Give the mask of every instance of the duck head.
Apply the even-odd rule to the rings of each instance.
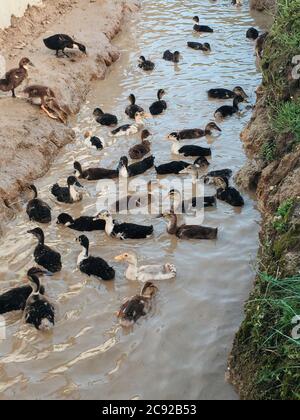
[[[158,290],[158,288],[151,282],[146,282],[144,286],[142,287],[141,292],[141,296],[147,299],[151,299],[157,294]]]
[[[157,95],[158,99],[160,100],[164,97],[166,93],[164,89],[159,89]]]
[[[229,183],[228,178],[224,177],[217,177],[208,176],[204,177],[204,183],[208,185],[213,185],[218,189],[226,189],[229,185]]]
[[[87,55],[87,51],[86,46],[80,43],[76,43],[76,44],[81,52],[85,54],[86,55]]]
[[[144,63],[146,60],[147,59],[143,56],[140,56],[138,61],[141,63]]]
[[[211,47],[209,43],[204,43],[203,46],[203,50],[206,52],[211,52]]]
[[[43,244],[44,242],[44,234],[43,230],[39,228],[37,228],[27,231],[27,233],[31,234],[37,238],[39,242],[39,243]]]
[[[95,108],[93,112],[93,116],[96,117],[100,117],[104,115],[104,113],[101,108]]]
[[[236,94],[234,95],[240,96],[245,99],[249,98],[248,97],[248,96],[245,92],[243,88],[239,86],[236,86],[233,91]]]
[[[168,140],[175,142],[179,142],[180,138],[179,139],[179,134],[177,132],[174,132],[170,133],[167,137]]]
[[[82,191],[86,191],[85,187],[79,183],[79,182],[75,176],[69,176],[67,180],[67,184],[69,188],[72,186],[77,190],[81,192]]]
[[[76,242],[78,242],[88,253],[89,247],[89,240],[87,236],[86,235],[82,235],[77,238],[76,237]]]
[[[129,102],[133,105],[135,105],[136,101],[136,98],[134,94],[130,94],[128,98]]]
[[[66,213],[62,213],[58,216],[56,224],[57,223],[59,225],[63,225],[68,227],[74,223],[74,219],[68,214]]]
[[[132,265],[137,265],[138,261],[136,254],[132,253],[133,252],[129,252],[115,257],[115,261],[120,262],[126,262]]]
[[[50,272],[46,270],[42,269],[38,267],[33,267],[28,270],[27,275],[28,276],[34,275],[39,277],[40,276],[53,276],[53,273]]]
[[[209,134],[214,131],[222,132],[221,128],[214,122],[210,122],[206,125],[205,130],[205,132]]]
[[[90,141],[91,145],[95,147],[99,150],[102,150],[104,148],[103,143],[101,139],[95,136],[91,136],[93,137],[90,137]]]
[[[98,214],[94,219],[94,221],[99,220],[109,221],[113,218],[112,217],[111,213],[107,210],[103,210],[98,213]]]
[[[174,54],[174,60],[177,64],[179,62],[180,58],[180,52],[179,51],[175,51]]]
[[[19,63],[19,68],[25,68],[27,71],[29,66],[34,67],[34,65],[29,58],[25,57],[26,58],[22,58]]]
[[[120,158],[119,164],[117,169],[118,169],[120,176],[125,177],[129,176],[128,175],[128,166],[129,162],[127,157],[125,156],[124,156]]]
[[[143,141],[150,138],[153,135],[146,129],[142,131],[141,136],[141,140]]]
[[[193,19],[193,21],[197,23],[198,25],[200,21],[200,20],[198,16],[194,16]]]

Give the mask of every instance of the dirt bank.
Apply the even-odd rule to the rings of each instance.
[[[253,292],[245,310],[246,318],[236,338],[230,360],[230,372],[232,381],[238,389],[243,399],[300,399],[300,376],[299,372],[300,352],[300,341],[292,333],[295,323],[294,317],[300,314],[300,161],[300,84],[292,58],[299,54],[300,8],[300,0],[292,0],[287,4],[285,0],[279,0],[277,18],[270,32],[261,64],[263,72],[263,81],[253,117],[241,136],[250,160],[237,176],[237,182],[245,187],[256,191],[259,206],[263,216],[262,230],[260,236],[261,245],[257,265],[258,274]],[[285,33],[285,37],[280,36]]]
[[[251,9],[261,11],[274,11],[276,6],[276,0],[250,0],[250,5]]]
[[[27,84],[43,84],[51,87],[55,92],[60,102],[67,105],[72,113],[78,112],[89,90],[91,80],[105,77],[106,69],[119,58],[119,52],[110,42],[121,29],[126,15],[138,9],[138,0],[45,0],[41,7],[30,7],[22,18],[12,18],[12,26],[0,32],[0,45],[1,51],[7,62],[7,69],[15,67],[21,57],[28,56],[35,65],[26,83],[17,92],[17,96]],[[29,105],[23,98],[13,99],[7,94],[1,93],[0,104],[0,145],[1,149],[0,164],[0,211],[3,222],[14,213],[19,194],[28,183],[41,176],[48,170],[51,163],[61,148],[75,138],[71,128],[48,118],[36,107]],[[55,33],[68,33],[87,46],[88,55],[84,56],[79,52],[71,53],[71,59],[55,57],[54,53],[44,47],[42,39]]]

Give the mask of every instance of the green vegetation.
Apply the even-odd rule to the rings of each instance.
[[[288,199],[279,207],[276,213],[273,224],[274,229],[279,233],[285,233],[288,231],[289,225],[289,221],[291,210],[293,209],[294,203],[295,200],[291,199]]]
[[[268,141],[264,143],[261,150],[261,155],[264,161],[268,164],[269,164],[275,160],[276,160],[276,145],[274,141]]]
[[[273,120],[273,127],[275,131],[279,134],[293,134],[295,137],[295,144],[300,144],[300,98],[295,101],[287,102],[279,104],[275,109]]]

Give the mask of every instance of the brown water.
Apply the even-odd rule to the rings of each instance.
[[[57,303],[59,314],[53,334],[44,335],[21,323],[20,314],[7,315],[7,340],[0,342],[0,395],[2,399],[27,398],[99,399],[114,398],[129,399],[136,398],[237,399],[236,393],[225,381],[226,363],[234,335],[242,319],[242,307],[252,285],[254,259],[257,251],[259,214],[252,199],[245,193],[246,205],[240,212],[219,201],[217,210],[206,212],[205,225],[220,227],[219,241],[215,242],[178,241],[165,233],[165,225],[161,220],[143,216],[122,219],[155,224],[155,237],[151,240],[125,243],[109,239],[102,233],[90,234],[92,254],[101,256],[112,262],[112,257],[126,250],[134,250],[145,260],[176,263],[178,270],[178,279],[159,284],[160,292],[153,312],[127,333],[119,327],[114,314],[124,298],[136,293],[140,286],[134,283],[129,284],[124,277],[124,266],[114,264],[117,270],[116,282],[110,285],[86,278],[76,270],[76,260],[80,250],[75,241],[76,233],[56,227],[54,222],[46,231],[46,242],[63,254],[64,270],[53,278],[44,280],[49,296]],[[157,89],[162,87],[167,90],[168,112],[162,117],[148,121],[147,126],[153,133],[153,151],[158,164],[171,160],[170,145],[164,138],[167,133],[179,128],[203,127],[211,118],[219,103],[207,100],[206,90],[211,87],[233,87],[241,84],[255,102],[254,90],[260,80],[254,64],[252,44],[245,40],[245,30],[254,23],[245,4],[240,10],[227,5],[230,1],[198,2],[180,0],[158,1],[146,0],[142,11],[128,24],[115,42],[122,52],[122,59],[111,68],[106,80],[95,84],[88,101],[80,113],[76,127],[78,135],[76,143],[68,146],[57,160],[48,174],[36,183],[42,197],[52,204],[54,216],[65,210],[76,216],[96,213],[95,198],[86,196],[82,203],[70,206],[57,205],[49,196],[49,187],[58,180],[62,183],[71,172],[74,157],[89,166],[101,162],[101,166],[115,167],[119,158],[137,140],[133,138],[123,138],[103,152],[92,151],[84,145],[82,133],[88,129],[106,139],[106,133],[91,118],[92,109],[98,105],[123,117],[128,94],[134,91],[140,104],[145,106],[154,100]],[[32,256],[35,240],[25,233],[31,227],[23,213],[11,224],[0,248],[0,265],[1,291],[16,285],[33,262]],[[213,154],[211,169],[231,168],[236,172],[246,160],[238,134],[251,116],[247,112],[243,117],[230,119],[222,124],[223,134],[212,144]],[[215,34],[203,37],[193,34],[191,16],[200,13],[204,21],[215,28]],[[149,76],[136,69],[137,57],[142,53],[157,62],[157,70]],[[186,41],[200,39],[211,42],[214,53],[207,55],[186,48]],[[167,48],[181,50],[183,59],[177,67],[161,60],[161,53]],[[94,195],[94,183],[87,186]],[[153,170],[146,177],[156,178]]]

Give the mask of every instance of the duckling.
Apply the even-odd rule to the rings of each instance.
[[[51,222],[51,209],[49,205],[43,201],[37,198],[38,197],[38,193],[36,188],[34,185],[30,185],[30,189],[34,192],[34,198],[28,202],[26,209],[26,212],[29,217],[30,221],[34,221],[40,223],[46,224]]]
[[[154,63],[149,60],[145,60],[147,59],[143,56],[142,55],[139,59],[139,63],[138,67],[144,70],[145,71],[153,71],[155,67],[155,63]]]
[[[233,115],[239,112],[239,104],[243,102],[244,102],[244,98],[241,96],[236,96],[233,101],[233,106],[225,105],[217,109],[214,115],[216,119],[217,118],[225,118]]]
[[[221,177],[206,177],[205,179],[205,183],[207,184],[211,184],[211,183],[215,185],[217,190],[217,198],[222,201],[224,201],[230,205],[234,207],[240,207],[244,206],[245,203],[243,198],[239,192],[235,188],[231,187],[229,187],[228,180],[227,178]]]
[[[159,101],[154,102],[149,108],[151,115],[155,116],[158,115],[162,114],[167,108],[167,103],[163,100],[162,99],[165,94],[165,91],[162,89],[160,89],[157,94],[158,100]]]
[[[155,158],[152,155],[139,162],[134,163],[130,165],[128,165],[128,159],[126,156],[122,157],[120,161],[119,172],[119,176],[125,178],[137,176],[142,174],[153,167]]]
[[[151,143],[148,139],[151,135],[151,133],[147,130],[143,130],[141,134],[141,143],[132,147],[129,151],[129,155],[131,159],[136,160],[142,159],[145,156],[151,151]]]
[[[145,239],[151,237],[153,234],[154,230],[153,226],[144,226],[135,224],[127,223],[120,223],[113,220],[112,216],[109,211],[103,210],[105,211],[101,211],[95,219],[103,220],[106,222],[105,231],[107,236],[117,238],[122,240],[131,239]]]
[[[173,137],[174,136],[180,140],[192,139],[201,138],[205,136],[209,136],[213,134],[213,130],[214,131],[222,132],[221,128],[219,128],[215,122],[211,122],[206,125],[205,130],[201,129],[189,129],[183,130],[176,132],[172,132],[169,136]]]
[[[168,224],[167,228],[167,232],[172,235],[176,235],[180,239],[194,239],[213,240],[217,238],[218,232],[217,228],[206,227],[198,225],[185,225],[178,226],[177,221],[177,215],[171,212],[170,213],[166,212],[163,216],[165,220],[166,220]]]
[[[85,170],[83,170],[81,165],[77,160],[74,164],[75,174],[81,179],[85,179],[91,181],[99,180],[104,179],[113,179],[118,178],[119,174],[119,166],[118,168],[114,170],[102,168],[89,168]]]
[[[173,279],[176,277],[177,271],[176,267],[172,264],[168,263],[163,265],[154,265],[138,266],[138,258],[136,254],[132,252],[128,252],[115,257],[115,261],[120,262],[126,262],[128,265],[125,275],[126,279],[132,281],[139,281],[145,283],[149,281],[166,280]]]
[[[21,85],[28,77],[28,66],[30,66],[34,67],[33,63],[27,58],[26,57],[21,59],[19,63],[19,67],[11,70],[6,73],[4,78],[0,80],[0,90],[4,92],[8,92],[11,91],[12,93],[12,97],[16,99],[15,89]]]
[[[119,127],[111,132],[110,135],[112,137],[120,137],[125,135],[128,136],[137,134],[142,128],[144,125],[145,112],[137,112],[135,116],[135,124],[127,124]]]
[[[34,251],[34,257],[36,263],[52,273],[60,272],[62,268],[61,255],[57,252],[45,245],[45,239],[43,230],[39,228],[36,228],[27,232],[28,233],[34,235],[38,240],[38,244]]]
[[[213,33],[214,31],[213,29],[208,26],[200,25],[199,24],[200,20],[198,16],[194,16],[193,21],[196,22],[196,23],[193,28],[195,32],[209,33]]]
[[[111,267],[109,265],[106,261],[99,257],[94,257],[89,255],[89,239],[85,235],[81,235],[81,236],[75,240],[80,243],[83,248],[83,250],[78,257],[77,265],[81,272],[89,276],[94,276],[101,279],[101,280],[108,281],[114,280],[115,276],[115,270]]]
[[[256,43],[256,49],[255,47],[256,54],[259,59],[262,59],[263,57],[263,55],[265,44],[269,34],[268,35],[268,32],[262,34],[257,38]]]
[[[155,167],[155,169],[158,175],[178,174],[183,170],[189,166],[190,166],[190,163],[182,161],[174,161]],[[210,165],[210,164],[205,157],[200,157],[193,163],[196,165],[200,168],[206,167]]]
[[[26,96],[27,95],[32,104],[41,106],[42,111],[46,113],[50,118],[55,119],[59,119],[61,122],[66,123],[68,119],[68,114],[58,103],[54,91],[50,88],[45,86],[39,85],[32,85],[25,88],[23,92]]]
[[[96,108],[93,113],[94,117],[95,117],[97,122],[101,125],[110,127],[115,126],[118,124],[118,118],[114,115],[108,113],[104,113],[100,108]]]
[[[28,278],[32,291],[26,302],[26,305],[24,311],[24,315],[25,323],[33,325],[37,330],[43,331],[47,331],[51,330],[54,326],[55,322],[55,308],[45,296],[41,293],[42,287],[38,276],[29,271],[28,274]]]
[[[125,111],[126,115],[128,115],[130,119],[135,119],[137,113],[143,113],[144,111],[144,109],[136,104],[136,99],[135,95],[131,94],[129,97],[130,105],[128,105]]]
[[[73,217],[66,213],[62,213],[58,216],[57,221],[57,225],[62,225],[69,228],[70,229],[83,232],[102,231],[106,230],[105,229],[105,222],[102,220],[94,220],[94,217],[84,216],[82,216],[76,219],[73,219]]]
[[[239,86],[236,86],[232,91],[227,89],[219,88],[210,89],[208,92],[208,96],[211,98],[216,99],[232,99],[236,97],[236,96],[240,96],[247,100],[248,96],[245,92],[243,88]]]
[[[25,308],[27,300],[32,292],[31,286],[24,286],[16,287],[0,295],[0,315],[14,311],[23,311]],[[33,267],[28,271],[29,275],[34,274],[38,276],[43,275],[49,275],[48,271],[44,271],[37,267]],[[42,295],[45,294],[45,290],[43,286],[41,286],[40,292]]]
[[[100,151],[103,150],[104,146],[104,144],[102,140],[98,137],[95,136],[91,136],[89,141],[90,141],[92,147],[94,147],[98,150]]]
[[[241,7],[242,5],[242,0],[232,0],[231,4],[234,6]]]
[[[170,199],[171,207],[172,212],[189,213],[194,210],[199,209],[212,207],[216,207],[216,196],[193,197],[187,200],[183,200],[180,192],[174,189],[171,189],[168,194],[168,198]]]
[[[154,284],[150,282],[146,282],[141,291],[140,294],[126,300],[121,307],[117,315],[119,319],[120,325],[125,328],[132,327],[140,318],[145,316],[151,311],[152,307],[152,301],[154,297],[158,292],[158,288]]]
[[[163,57],[164,60],[169,61],[176,63],[179,63],[180,59],[180,53],[179,51],[175,51],[173,54],[170,50],[168,50],[164,52]]]
[[[198,146],[193,145],[181,146],[180,141],[177,134],[175,133],[172,135],[168,136],[168,139],[172,141],[172,153],[178,155],[182,154],[186,157],[193,157],[198,156],[207,157],[212,155],[212,152],[210,148],[205,148]]]
[[[67,187],[62,187],[57,184],[53,185],[51,189],[51,191],[52,195],[56,197],[56,198],[59,202],[71,204],[82,200],[83,196],[82,192],[86,190],[85,189],[78,181],[76,177],[72,176],[70,176],[67,180]]]
[[[211,47],[209,43],[202,43],[204,44],[197,42],[188,42],[187,45],[190,48],[195,50],[199,50],[205,52],[211,52]]]
[[[252,27],[248,29],[246,33],[246,38],[254,41],[259,37],[259,32],[256,28]]]
[[[54,35],[43,40],[43,41],[45,45],[48,49],[56,51],[56,55],[58,58],[59,52],[60,51],[62,51],[63,55],[69,58],[69,57],[65,51],[64,51],[66,48],[71,49],[77,48],[78,49],[85,54],[87,54],[86,48],[85,45],[75,41],[69,36],[65,34],[56,34]]]

